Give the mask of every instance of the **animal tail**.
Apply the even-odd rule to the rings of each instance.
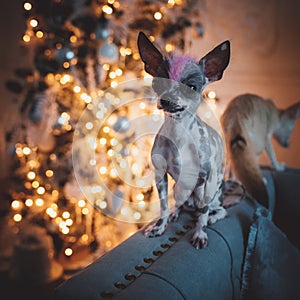
[[[229,120],[223,119],[222,123],[225,136],[226,145],[227,153],[232,170],[236,177],[244,186],[250,195],[254,198],[260,203],[266,207],[268,207],[268,195],[266,187],[263,180],[258,161],[255,151],[251,143],[248,135],[246,131],[239,122],[234,123],[231,127]]]

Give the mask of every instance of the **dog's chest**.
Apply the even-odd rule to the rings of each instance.
[[[162,126],[155,140],[152,150],[152,155],[157,154],[163,157],[166,164],[164,167],[169,174],[176,180],[179,176],[182,169],[183,168],[191,174],[199,174],[202,172],[209,173],[212,168],[219,169],[219,166],[222,161],[222,141],[217,133],[198,118],[184,122],[186,120],[167,120]],[[157,168],[161,167],[161,163],[156,165]]]

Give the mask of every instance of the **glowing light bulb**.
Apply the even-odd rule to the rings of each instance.
[[[112,72],[109,73],[109,76],[111,79],[115,79],[117,77],[116,73],[112,71]]]
[[[71,226],[73,224],[73,220],[69,218],[69,219],[66,220],[66,224],[67,226]]]
[[[80,97],[84,102],[88,104],[89,103],[91,103],[91,99],[92,100],[90,96],[85,93],[82,93]]]
[[[144,195],[141,193],[140,193],[136,195],[136,199],[139,201],[143,200],[144,199]]]
[[[38,21],[35,19],[31,19],[29,23],[30,23],[30,25],[34,28],[38,26]]]
[[[45,192],[45,188],[41,186],[37,188],[37,192],[39,195],[43,195]]]
[[[87,234],[83,234],[81,237],[82,241],[87,242],[88,240],[88,235]]]
[[[73,250],[70,248],[66,248],[64,252],[66,256],[71,256],[73,254]]]
[[[36,36],[37,38],[41,38],[45,35],[44,34],[43,32],[39,30],[39,31],[36,32]]]
[[[91,166],[95,166],[96,164],[96,160],[95,159],[91,159],[89,162],[89,163]]]
[[[111,85],[112,88],[116,88],[118,86],[118,82],[114,81],[112,81],[110,85]]]
[[[47,170],[45,173],[48,178],[52,177],[54,173],[52,170]]]
[[[173,51],[175,47],[173,47],[175,46],[169,43],[167,45],[166,43],[165,49],[168,53],[169,52]]]
[[[99,170],[100,174],[104,175],[102,174],[106,174],[107,170],[107,168],[103,166],[102,168],[101,166]]]
[[[23,37],[23,41],[27,43],[30,42],[31,39],[29,35],[27,34],[26,33]]]
[[[61,232],[64,234],[68,234],[70,230],[68,227],[63,227],[65,228],[62,228]]]
[[[82,199],[78,201],[78,206],[82,208],[82,206],[83,208],[86,204],[85,200]]]
[[[213,91],[209,91],[208,94],[208,98],[211,99],[215,99],[216,97],[216,93]]]
[[[133,215],[134,219],[139,220],[141,217],[141,213],[137,212],[136,211]]]
[[[140,208],[144,208],[145,206],[145,200],[144,202],[143,200],[139,202],[138,205]]]
[[[44,200],[40,198],[37,198],[35,201],[35,205],[39,207],[42,207],[44,204]]]
[[[113,13],[113,9],[109,6],[108,5],[104,5],[102,8],[102,11],[107,14],[112,14]]]
[[[31,149],[28,147],[24,147],[23,150],[23,154],[25,155],[29,155],[31,153]]]
[[[20,214],[16,214],[13,216],[13,220],[16,222],[20,222],[22,219],[22,215]]]
[[[110,132],[110,128],[108,126],[104,126],[103,129],[102,129],[104,133],[109,133]]]
[[[162,16],[161,12],[155,12],[154,15],[154,19],[157,20],[161,20],[162,18]]]
[[[117,170],[113,168],[110,170],[110,175],[112,178],[116,178],[118,174]]]
[[[39,182],[37,181],[33,181],[32,184],[33,189],[34,188],[38,188],[39,186]]]
[[[129,213],[129,212],[128,208],[122,208],[121,210],[121,214],[124,216],[128,215]]]
[[[82,213],[83,215],[87,215],[89,213],[89,209],[86,207],[85,206],[82,210]]]
[[[105,145],[107,142],[106,138],[100,138],[99,142],[101,145]]]
[[[114,156],[115,152],[114,150],[110,149],[107,151],[107,155],[111,157]]]
[[[14,210],[16,210],[20,208],[21,208],[21,202],[17,200],[13,200],[15,201],[12,201],[11,206]]]
[[[31,171],[27,173],[27,177],[29,180],[33,180],[36,176],[35,172]]]
[[[25,2],[23,6],[25,10],[29,11],[30,10],[32,9],[32,4],[28,2]]]
[[[85,127],[89,130],[91,130],[93,127],[93,123],[91,122],[87,122],[85,125]]]
[[[82,89],[78,86],[75,86],[73,89],[75,93],[79,93],[81,90]]]
[[[124,73],[123,72],[119,67],[115,72],[117,76],[120,76]]]
[[[105,209],[107,206],[107,202],[105,201],[101,201],[103,202],[100,202],[99,206],[101,209]]]
[[[33,200],[29,198],[27,200],[26,198],[25,204],[27,207],[31,207],[33,204]]]
[[[65,220],[66,219],[70,218],[70,213],[68,211],[64,211],[62,214],[62,216]]]
[[[116,138],[112,138],[110,141],[110,143],[112,146],[116,146],[118,144],[118,140]]]
[[[139,105],[140,109],[142,109],[142,110],[146,108],[146,104],[143,102],[142,101]]]

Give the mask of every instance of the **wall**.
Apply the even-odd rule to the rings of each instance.
[[[239,94],[248,92],[257,94],[264,97],[273,99],[279,108],[284,108],[300,100],[300,61],[299,57],[300,51],[300,20],[299,16],[300,6],[300,0],[269,0],[265,1],[257,0],[236,1],[232,0],[208,0],[204,8],[203,19],[205,33],[202,40],[192,45],[191,52],[200,53],[199,57],[224,40],[230,39],[231,45],[231,59],[230,64],[221,81],[207,87],[216,91],[220,99],[219,106],[222,112],[231,99]],[[283,149],[274,141],[275,150],[279,161],[284,161],[291,167],[300,167],[300,121],[298,119],[291,140],[291,145],[289,149]],[[261,163],[269,163],[264,154]]]

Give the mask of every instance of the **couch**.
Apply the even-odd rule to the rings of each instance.
[[[208,236],[208,245],[205,249],[196,250],[190,243],[194,221],[193,215],[186,211],[182,212],[178,221],[170,223],[164,235],[153,238],[145,238],[141,230],[59,286],[55,292],[55,298],[59,300],[134,299],[150,300],[155,299],[177,300],[182,299],[213,299],[251,299],[300,300],[300,237],[299,233],[300,217],[300,170],[292,169],[282,172],[262,169],[266,181],[270,200],[268,210],[260,205],[258,201],[245,194],[237,204],[228,207],[228,216],[224,219],[219,221],[206,229]],[[230,188],[227,192],[230,196]]]

